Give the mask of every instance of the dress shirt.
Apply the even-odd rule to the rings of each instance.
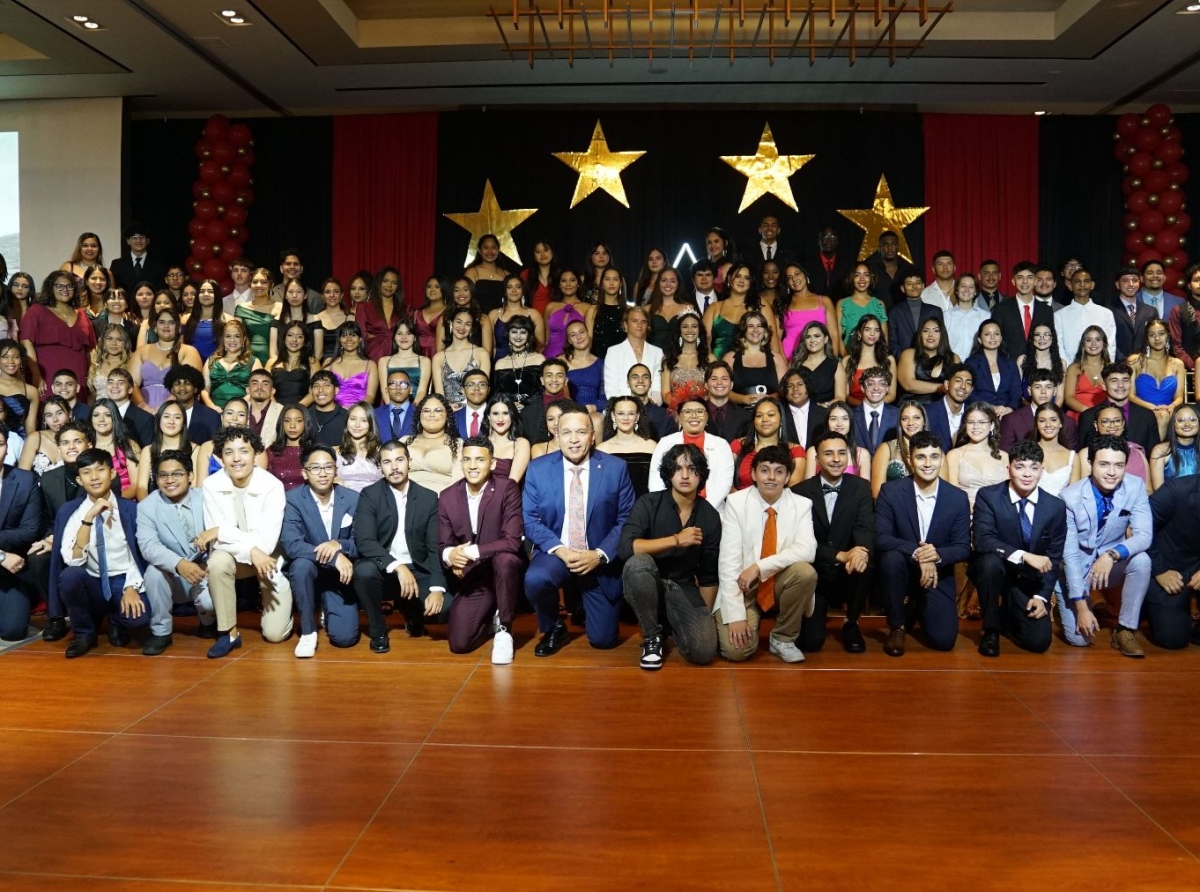
[[[8,448],[4,464],[8,466],[15,467],[20,457],[24,443],[24,440],[14,432],[10,431],[7,438],[7,444]]]
[[[1029,496],[1023,497],[1014,490],[1010,484],[1008,491],[1011,502],[1018,511],[1020,511],[1019,502],[1024,498],[1027,502],[1025,510],[1027,518],[1032,525],[1041,489],[1037,486]],[[1019,566],[1023,561],[1026,551],[1022,549],[1018,549],[1011,552],[1008,557],[1008,561]],[[1039,600],[1046,601],[1044,597],[1040,595],[1035,595]]]
[[[747,596],[737,588],[737,578],[742,571],[752,565],[759,567],[760,580],[766,580],[797,562],[812,563],[816,557],[816,538],[813,530],[811,501],[786,489],[772,506],[764,501],[756,488],[748,488],[731,494],[722,511],[722,528],[719,561],[718,595],[713,610],[720,609],[724,623],[746,620]],[[776,508],[777,547],[775,555],[763,557],[761,553],[767,507]]]
[[[126,539],[119,512],[105,511],[95,519],[88,545],[80,558],[73,558],[74,545],[85,515],[91,509],[93,502],[90,497],[86,497],[65,523],[60,551],[65,565],[69,567],[84,567],[89,575],[99,579],[99,565],[95,538],[98,533],[104,535],[108,573],[110,577],[125,575],[125,587],[132,587],[141,592],[143,588],[143,580]]]
[[[408,547],[405,530],[408,482],[399,490],[395,487],[390,487],[397,509],[397,528],[392,541],[389,546],[389,552],[395,560],[387,567],[387,572],[394,573],[400,565],[408,565],[412,563],[411,555]]]
[[[842,481],[841,477],[835,482],[831,483],[822,472],[820,479],[822,486],[827,518],[831,520],[833,516]]]
[[[1116,494],[1115,489],[1112,495],[1105,495],[1092,480],[1091,487],[1097,514],[1097,542],[1104,524],[1107,520],[1104,514],[1104,500],[1108,500],[1110,504],[1109,509],[1113,511],[1112,503]],[[1115,550],[1119,556],[1119,560],[1127,560],[1129,556],[1129,549],[1121,543],[1104,550]]]
[[[1090,300],[1085,305],[1075,301],[1056,310],[1054,314],[1054,323],[1060,351],[1065,365],[1074,361],[1084,330],[1093,325],[1100,327],[1107,336],[1110,362],[1116,360],[1116,326],[1113,311]]]
[[[964,417],[966,402],[961,406],[957,414],[951,412],[949,404],[947,400],[943,397],[943,403],[946,409],[952,445],[957,438],[958,432],[961,427]]]
[[[778,256],[779,247],[777,242],[769,245],[761,240],[759,244],[760,250],[760,257],[764,260],[773,260]],[[768,256],[768,251],[770,252]]]
[[[962,309],[957,302],[944,312],[944,322],[948,340],[954,354],[964,361],[970,354],[976,333],[982,324],[991,318],[991,313],[977,304],[966,310]]]
[[[1159,318],[1165,320],[1164,309],[1165,303],[1163,291],[1153,292],[1143,288],[1139,292],[1139,296],[1144,304],[1154,309]]]
[[[239,528],[234,501],[235,487],[225,471],[221,470],[205,479],[203,483],[205,526],[218,528],[218,538],[213,548],[231,553],[238,563],[249,564],[251,549],[256,547],[268,555],[277,553],[286,503],[284,488],[281,482],[265,469],[255,467],[246,485],[241,491],[246,529]]]
[[[714,292],[705,293],[696,291],[695,296],[698,308],[702,316],[708,307],[720,299]]]
[[[793,420],[799,445],[807,448],[809,444],[805,441],[808,436],[808,424],[811,404],[811,400],[807,400],[803,406],[797,407],[789,403],[787,405]]]
[[[249,303],[254,299],[251,291],[248,286],[244,291],[238,292],[236,288],[223,298],[223,308],[225,313],[230,316],[234,316],[237,305],[241,303]]]
[[[326,533],[330,540],[336,539],[333,529],[333,518],[335,498],[333,492],[330,493],[327,500],[323,502],[313,490],[309,488],[310,493],[316,506]]]
[[[935,281],[929,285],[921,292],[920,299],[923,302],[940,308],[944,313],[949,310],[953,299],[953,289],[950,295],[946,294]]]
[[[919,488],[915,489],[917,511],[921,538],[921,542],[926,542],[936,506],[936,501],[940,486],[940,480],[934,483],[933,493],[923,494]]]
[[[670,548],[653,556],[661,580],[671,580],[683,586],[714,587],[718,584],[719,545],[722,534],[721,515],[703,499],[697,499],[686,523],[680,521],[678,507],[671,492],[666,490],[641,497],[635,503],[628,520],[622,531],[620,554],[626,559],[633,554],[633,542],[638,539],[667,538],[677,536],[687,527],[700,528],[702,535],[702,544],[693,546],[678,546]]]
[[[563,468],[564,517],[560,538],[564,544],[551,549],[549,553],[553,554],[561,548],[567,548],[571,533],[570,496],[571,487],[575,478],[574,470],[582,469],[579,479],[582,487],[585,509],[583,538],[586,544],[587,537],[586,526],[586,507],[588,503],[590,476],[590,464],[587,458],[579,465],[573,465],[564,455]],[[612,559],[600,549],[593,549],[603,556],[606,562]]]
[[[470,523],[473,537],[478,537],[478,514],[483,494],[486,490],[486,482],[477,494],[473,494],[468,483],[465,490]],[[480,555],[478,544],[473,542],[462,546],[464,552],[470,560],[478,560]],[[442,555],[443,563],[449,565],[449,557],[455,546],[444,548]]]

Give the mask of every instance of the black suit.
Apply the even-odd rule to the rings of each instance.
[[[810,290],[818,294],[827,296],[836,304],[839,299],[849,294],[845,283],[851,269],[852,255],[840,252],[835,255],[832,268],[828,272],[820,254],[805,259],[804,268],[810,278]]]
[[[748,408],[729,401],[722,407],[716,407],[710,402],[706,402],[708,410],[708,420],[705,431],[729,442],[745,437],[749,431],[752,423],[752,414]],[[660,438],[674,431],[663,431],[658,432]],[[801,442],[792,438],[790,442]]]
[[[36,474],[10,466],[0,470],[0,551],[25,556],[33,542],[38,538],[41,519],[41,505]],[[22,640],[25,636],[35,598],[36,589],[27,577],[18,576],[0,566],[0,640]]]
[[[1062,500],[1039,489],[1033,511],[1031,533],[1028,545],[1024,544],[1017,505],[1013,502],[1008,481],[981,488],[977,493],[973,516],[973,552],[968,572],[978,591],[983,615],[984,633],[1006,631],[1018,647],[1038,653],[1046,652],[1052,640],[1050,602],[1061,566],[1066,535],[1066,509]],[[1041,574],[1023,563],[1013,563],[1008,559],[1016,550],[1049,557],[1052,563],[1051,570]],[[1046,613],[1039,619],[1032,618],[1027,612],[1033,598],[1040,598],[1046,606]]]
[[[59,466],[45,472],[39,479],[40,498],[37,502],[40,514],[38,536],[43,537],[51,535],[58,510],[66,503],[80,496],[82,492],[76,481],[77,470],[74,464]],[[58,597],[56,586],[50,585],[50,570],[51,552],[28,556],[22,575],[25,580],[32,583],[47,606],[47,616],[52,619],[66,617],[65,609]]]
[[[1194,591],[1187,584],[1200,566],[1200,523],[1195,522],[1200,515],[1200,476],[1188,475],[1167,481],[1149,498],[1154,520],[1154,536],[1148,551],[1152,564],[1151,577],[1144,604],[1149,626],[1149,637],[1160,647],[1174,649],[1186,648],[1190,639],[1200,644],[1200,632],[1192,630],[1189,601]],[[1170,595],[1161,586],[1155,577],[1169,570],[1175,570],[1181,575],[1184,587],[1178,594]]]
[[[1123,359],[1136,353],[1144,346],[1145,327],[1151,321],[1158,318],[1157,312],[1151,307],[1140,300],[1136,301],[1136,320],[1132,322],[1123,301],[1119,297],[1107,304],[1113,313],[1116,326],[1116,347],[1118,359]]]
[[[166,263],[159,260],[157,254],[147,251],[143,256],[143,265],[140,271],[135,268],[132,256],[124,255],[112,261],[110,269],[117,286],[124,289],[132,309],[133,296],[139,283],[146,281],[152,283],[156,292],[165,286],[165,278],[168,268]]]
[[[410,557],[409,567],[418,584],[420,594],[414,599],[400,598],[396,572],[387,572],[394,559],[389,549],[397,531],[399,517],[391,487],[386,480],[380,480],[361,490],[353,526],[354,536],[361,560],[355,563],[354,580],[356,594],[368,617],[370,638],[386,637],[387,627],[381,605],[386,595],[395,599],[408,621],[420,623],[424,609],[424,600],[431,588],[446,589],[446,581],[438,549],[438,498],[433,492],[413,482],[408,481],[405,514],[405,539]],[[449,609],[450,597],[446,595],[444,609]]]
[[[1143,407],[1132,403],[1127,403],[1128,415],[1124,436],[1127,440],[1141,445],[1148,458],[1153,448],[1160,442],[1156,414]],[[1093,407],[1080,414],[1078,428],[1078,448],[1086,448],[1091,439],[1096,434],[1094,420],[1097,409]]]
[[[747,250],[743,259],[757,271],[761,270],[762,266],[767,261],[761,241],[756,241]],[[782,273],[787,263],[795,260],[797,256],[795,252],[783,246],[777,241],[773,247],[771,261],[777,264]]]
[[[141,446],[152,445],[154,437],[155,416],[146,410],[139,407],[130,402],[122,416],[127,432]],[[200,442],[193,439],[193,443]]]
[[[810,400],[808,404],[808,415],[806,429],[801,437],[800,432],[796,430],[796,423],[789,404],[784,401],[784,428],[787,441],[801,445],[807,448],[813,445],[816,435],[826,427],[828,419],[829,410]]]
[[[998,324],[1001,330],[1003,347],[1007,355],[1014,360],[1025,353],[1028,341],[1024,326],[1024,314],[1022,306],[1016,298],[1002,300],[992,311],[992,320]],[[1034,298],[1031,313],[1030,333],[1037,325],[1046,325],[1054,329],[1053,309]]]
[[[889,346],[890,352],[898,361],[903,350],[913,346],[914,337],[929,318],[936,318],[945,330],[944,313],[940,307],[919,300],[919,320],[914,324],[911,311],[908,306],[908,298],[898,301],[888,312]]]
[[[211,440],[220,426],[220,413],[196,401],[191,410],[191,418],[188,425],[188,437],[192,444],[199,444]]]
[[[819,474],[794,486],[792,491],[812,501],[812,519],[817,548],[813,564],[818,576],[813,615],[803,619],[798,645],[803,652],[819,651],[824,644],[829,601],[846,601],[846,623],[856,623],[863,611],[874,573],[873,557],[865,573],[849,573],[836,560],[837,554],[857,546],[873,551],[875,539],[874,505],[869,480],[846,473],[841,479],[832,519],[827,515],[822,478]]]

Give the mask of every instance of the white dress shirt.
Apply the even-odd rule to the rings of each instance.
[[[205,526],[218,528],[218,538],[213,548],[232,554],[238,563],[249,564],[251,549],[256,548],[271,556],[277,552],[286,502],[283,484],[267,470],[255,467],[241,492],[246,528],[239,528],[235,504],[235,487],[225,470],[218,471],[203,481]]]
[[[1075,301],[1056,310],[1054,314],[1054,323],[1060,351],[1064,364],[1069,364],[1074,361],[1084,330],[1093,325],[1100,327],[1106,334],[1110,361],[1116,361],[1116,326],[1113,311],[1090,300],[1084,304]]]
[[[332,490],[324,503],[310,487],[309,492],[316,506],[324,528],[330,541],[336,538],[333,529],[333,518],[335,498]]]
[[[734,468],[734,460],[730,442],[711,434],[704,434],[702,450],[709,465],[709,476],[704,490],[706,499],[717,511],[721,510],[732,488]],[[684,435],[680,430],[660,439],[652,455],[649,473],[648,492],[663,491],[666,487],[661,478],[659,469],[666,453],[672,446],[682,444]]]
[[[964,403],[956,414],[952,412],[948,401],[943,397],[943,404],[946,410],[952,443],[957,439],[958,432],[963,422],[966,404]]]
[[[389,552],[394,559],[387,569],[388,573],[393,573],[401,565],[408,565],[412,563],[411,554],[408,547],[406,535],[406,512],[408,488],[407,482],[402,490],[390,487],[397,511],[397,528],[389,547]]]
[[[944,320],[948,340],[954,354],[964,361],[970,355],[976,333],[982,324],[991,318],[991,313],[977,304],[965,311],[956,303],[944,312]]]
[[[923,494],[920,489],[915,487],[916,503],[921,541],[926,543],[935,510],[937,497],[940,487],[940,481],[935,481],[932,493],[928,494]]]
[[[560,538],[563,544],[551,549],[549,553],[553,554],[560,548],[568,548],[572,531],[570,509],[570,498],[571,488],[575,478],[575,470],[581,470],[579,477],[583,492],[583,501],[585,508],[584,529],[580,531],[586,547],[587,538],[586,521],[586,508],[588,501],[590,478],[590,463],[586,458],[581,465],[574,465],[564,457],[563,466],[564,518]]]
[[[797,437],[801,446],[807,448],[809,444],[805,441],[808,435],[808,423],[811,404],[811,399],[801,407],[797,407],[789,403],[787,404],[795,427]]]
[[[926,287],[921,293],[920,298],[922,302],[936,306],[943,310],[944,313],[949,310],[953,299],[953,293],[948,296],[935,281]]]
[[[253,299],[253,294],[248,286],[244,291],[237,291],[236,288],[223,298],[222,304],[224,312],[230,316],[234,315],[237,305],[241,303],[250,303]]]
[[[64,529],[60,552],[65,565],[69,567],[84,567],[89,575],[98,578],[100,572],[96,542],[96,535],[104,535],[107,567],[110,577],[125,574],[125,587],[132,587],[141,592],[143,588],[143,578],[126,540],[123,526],[117,512],[106,511],[96,518],[84,554],[78,558],[73,557],[75,542],[85,516],[94,504],[90,497],[86,497],[67,520]],[[109,593],[105,590],[106,600]]]
[[[478,537],[478,514],[482,498],[487,486],[486,482],[477,494],[473,494],[469,484],[465,486],[465,492],[472,535],[474,539]],[[478,544],[472,541],[472,543],[461,546],[466,556],[472,561],[478,560],[480,555]],[[450,562],[450,555],[453,550],[453,546],[443,549],[442,560],[448,566]]]

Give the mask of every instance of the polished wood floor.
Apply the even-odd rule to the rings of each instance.
[[[268,646],[252,633],[231,659],[210,662],[190,620],[177,620],[175,647],[156,659],[102,645],[85,659],[66,661],[62,644],[35,643],[0,656],[0,889],[107,892],[162,889],[569,890],[1055,889],[1199,889],[1200,879],[1200,648],[1168,653],[1149,646],[1143,661],[1122,658],[1107,643],[1082,652],[1057,642],[1046,656],[1025,655],[1006,642],[999,660],[977,656],[978,627],[967,623],[954,653],[933,653],[912,641],[904,659],[885,657],[878,619],[870,621],[868,654],[847,656],[835,638],[803,665],[787,666],[765,653],[743,666],[690,667],[673,655],[658,674],[639,670],[640,636],[632,627],[615,651],[595,652],[578,634],[555,658],[534,659],[532,618],[521,617],[514,665],[492,667],[489,645],[469,657],[451,656],[442,640],[410,640],[394,629],[390,655],[322,646],[312,661],[296,661],[290,644]]]

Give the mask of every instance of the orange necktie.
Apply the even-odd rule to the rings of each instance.
[[[776,509],[769,506],[766,510],[767,518],[764,528],[760,558],[770,557],[776,555],[777,545],[777,536]],[[763,612],[769,611],[775,604],[775,580],[773,576],[768,579],[760,581],[757,592],[757,603]]]

